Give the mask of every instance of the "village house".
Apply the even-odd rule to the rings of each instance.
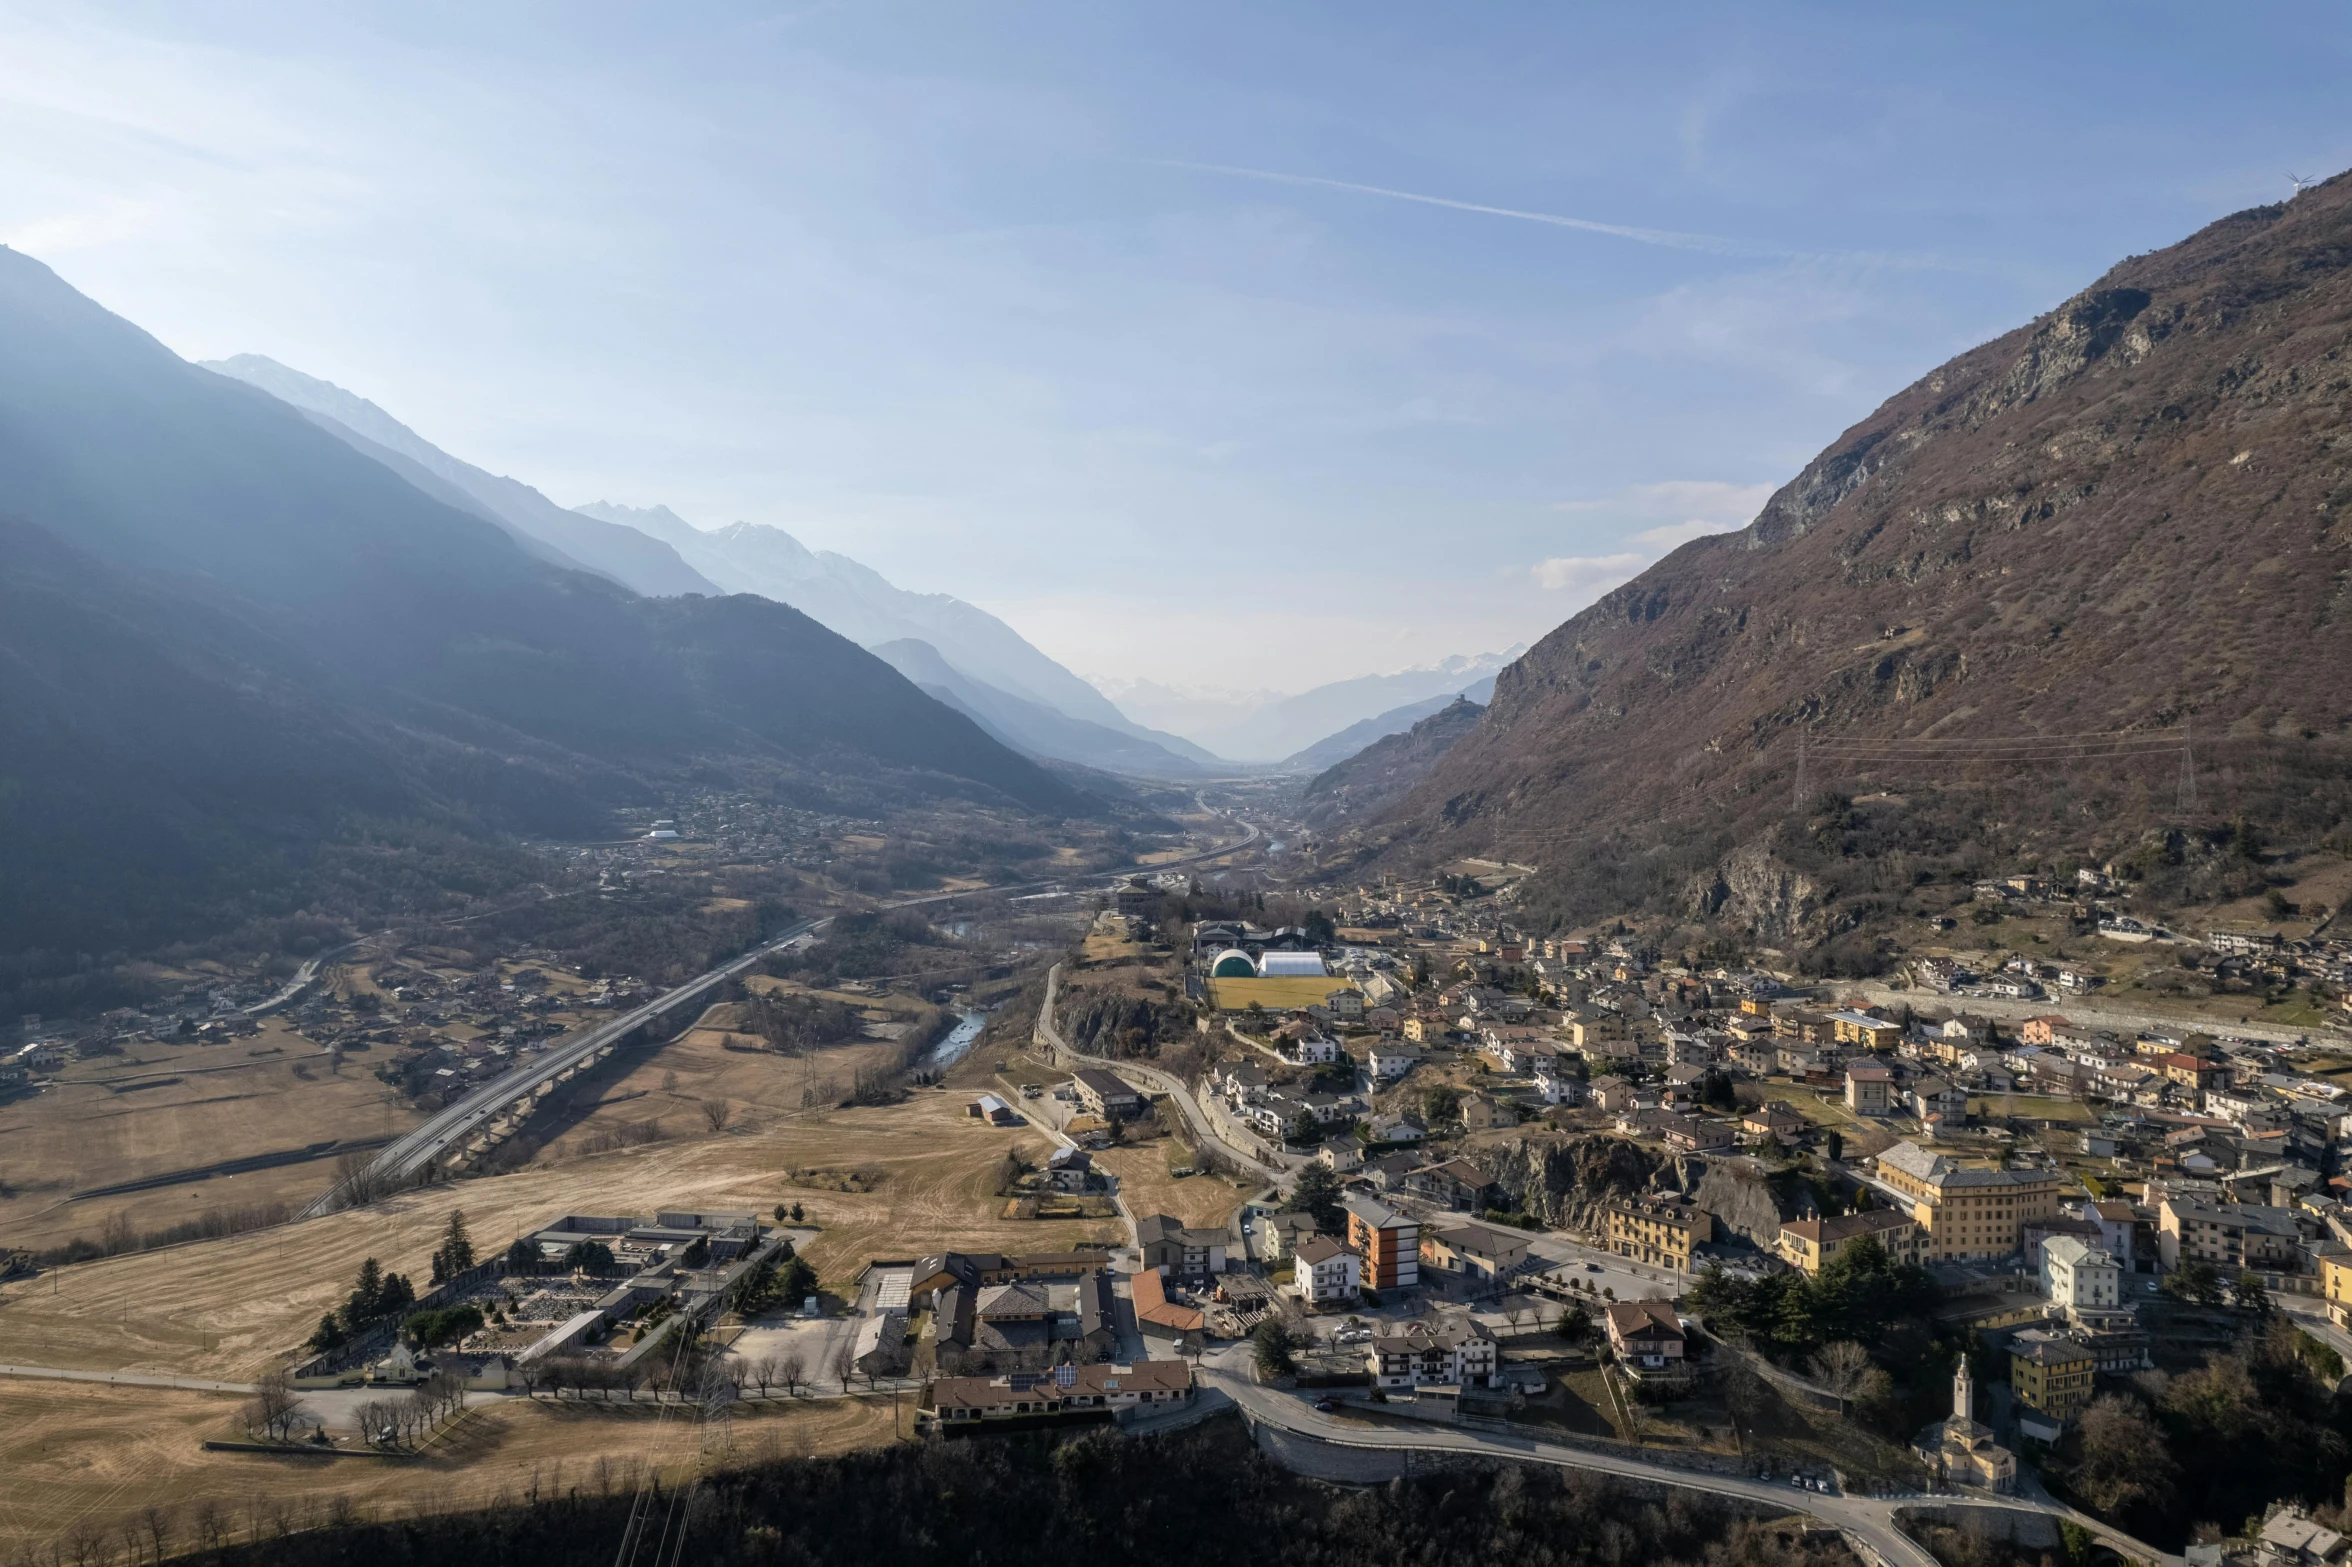
[[[1481,1387],[1489,1385],[1500,1361],[1494,1337],[1466,1313],[1451,1314],[1389,1326],[1377,1331],[1367,1347],[1367,1366],[1378,1389],[1430,1386]]]
[[[2158,1206],[2158,1240],[2160,1257],[2167,1272],[2177,1268],[2186,1260],[2210,1263],[2232,1277],[2244,1271],[2298,1272],[2299,1231],[2291,1209],[2255,1204],[2199,1201],[2194,1198],[2166,1196]]]
[[[1142,1114],[1144,1107],[1143,1096],[1115,1075],[1102,1069],[1086,1068],[1074,1073],[1073,1084],[1081,1102],[1088,1111],[1107,1120],[1131,1119]]]
[[[1849,1244],[1865,1237],[1875,1240],[1897,1265],[1920,1262],[1923,1234],[1908,1214],[1896,1208],[1879,1208],[1833,1217],[1783,1221],[1776,1239],[1775,1254],[1807,1276],[1817,1276],[1823,1264]]]
[[[1136,1233],[1143,1267],[1159,1270],[1164,1276],[1185,1281],[1200,1281],[1225,1271],[1231,1236],[1225,1229],[1193,1228],[1166,1214],[1140,1216],[1136,1221]]]
[[[1454,1209],[1477,1211],[1485,1206],[1484,1197],[1493,1182],[1484,1172],[1466,1160],[1455,1158],[1414,1170],[1403,1182],[1406,1195]]]
[[[1883,1117],[1891,1113],[1894,1075],[1890,1068],[1875,1060],[1863,1059],[1848,1064],[1845,1075],[1845,1099],[1848,1108],[1858,1115]]]
[[[1685,1360],[1687,1335],[1672,1303],[1663,1299],[1611,1302],[1604,1315],[1608,1341],[1618,1363],[1636,1376],[1679,1368]]]
[[[1317,1235],[1301,1241],[1293,1255],[1293,1292],[1308,1306],[1325,1306],[1352,1302],[1360,1296],[1362,1259],[1332,1238]]]
[[[1465,1280],[1491,1282],[1508,1278],[1526,1262],[1529,1252],[1525,1236],[1479,1224],[1458,1224],[1426,1230],[1421,1238],[1420,1255],[1424,1266]]]
[[[937,1377],[925,1390],[919,1415],[949,1426],[1022,1419],[1091,1417],[1139,1406],[1175,1405],[1188,1402],[1192,1395],[1191,1367],[1181,1359],[1120,1364],[1063,1365],[1049,1371],[1016,1373],[995,1377]]]

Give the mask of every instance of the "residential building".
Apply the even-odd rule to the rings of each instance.
[[[2193,1197],[2167,1197],[2158,1206],[2158,1239],[2161,1261],[2168,1272],[2191,1260],[2209,1263],[2231,1276],[2247,1271],[2297,1272],[2299,1231],[2291,1209],[2252,1204],[2201,1201]]]
[[[1300,1242],[1293,1254],[1293,1290],[1300,1300],[1311,1306],[1340,1304],[1354,1301],[1360,1296],[1362,1258],[1332,1238],[1318,1235]]]
[[[1802,1136],[1810,1123],[1784,1104],[1768,1103],[1743,1115],[1740,1125],[1741,1134],[1753,1142],[1771,1141],[1793,1142]]]
[[[1875,1240],[1897,1265],[1919,1262],[1924,1235],[1909,1213],[1897,1208],[1880,1208],[1833,1217],[1783,1221],[1774,1248],[1781,1259],[1810,1277],[1818,1275],[1823,1264],[1849,1244],[1866,1237]]]
[[[2258,1537],[2256,1555],[2260,1567],[2338,1567],[2347,1557],[2345,1536],[2318,1523],[2300,1508],[2288,1504],[2279,1508],[2265,1522]]]
[[[1908,1140],[1875,1157],[1880,1180],[1911,1204],[1912,1216],[1925,1235],[1922,1262],[1997,1260],[2020,1252],[2024,1224],[2056,1214],[2060,1178],[2055,1171],[1968,1168]]]
[[[1363,1259],[1362,1284],[1369,1289],[1411,1288],[1419,1285],[1419,1221],[1369,1197],[1352,1194],[1342,1200],[1347,1216],[1349,1247]]]
[[[1730,1148],[1734,1140],[1733,1127],[1726,1121],[1676,1113],[1665,1118],[1656,1133],[1664,1143],[1680,1152],[1718,1152]]]
[[[1696,1247],[1713,1240],[1713,1215],[1682,1198],[1674,1196],[1649,1196],[1610,1202],[1603,1207],[1604,1234],[1611,1252],[1648,1265],[1689,1272]]]
[[[1857,1114],[1882,1117],[1890,1114],[1893,1108],[1894,1072],[1877,1060],[1863,1059],[1848,1064],[1845,1075],[1845,1099],[1848,1108]]]
[[[1384,1040],[1370,1049],[1369,1056],[1370,1071],[1375,1080],[1382,1082],[1392,1082],[1407,1076],[1422,1060],[1422,1051],[1412,1046]]]
[[[2123,1309],[2120,1265],[2108,1251],[2074,1236],[2062,1235],[2049,1238],[2042,1245],[2041,1277],[2050,1301],[2073,1317],[2079,1315],[2101,1321]]]
[[[1904,1030],[1900,1024],[1868,1013],[1838,1011],[1828,1014],[1832,1042],[1869,1053],[1896,1048]]]
[[[1523,1265],[1528,1255],[1527,1239],[1519,1233],[1478,1224],[1459,1224],[1428,1230],[1421,1238],[1420,1256],[1424,1267],[1473,1281],[1498,1281],[1509,1277]]]
[[[1404,1179],[1404,1190],[1407,1195],[1451,1208],[1477,1212],[1485,1206],[1485,1198],[1493,1183],[1486,1173],[1464,1159],[1454,1158],[1414,1170]]]
[[[1143,1096],[1111,1072],[1095,1068],[1084,1068],[1074,1074],[1073,1083],[1081,1102],[1087,1110],[1107,1120],[1131,1119],[1141,1114],[1144,1107]]]
[[[1316,1066],[1333,1064],[1339,1060],[1342,1048],[1337,1040],[1318,1033],[1306,1032],[1291,1041],[1282,1052],[1286,1060],[1295,1065]]]
[[[1140,1216],[1136,1221],[1136,1233],[1144,1267],[1158,1270],[1165,1276],[1181,1280],[1197,1281],[1225,1271],[1231,1236],[1226,1229],[1192,1228],[1166,1214]]]
[[[2319,1251],[2316,1258],[2322,1284],[2326,1312],[2339,1328],[2352,1328],[2352,1249],[2334,1246]]]
[[[1425,1386],[1481,1387],[1489,1385],[1500,1361],[1494,1337],[1466,1313],[1451,1313],[1432,1319],[1418,1320],[1377,1330],[1367,1349],[1367,1363],[1376,1387],[1384,1389]]]
[[[1680,1367],[1685,1358],[1687,1335],[1672,1303],[1663,1299],[1611,1302],[1604,1313],[1607,1340],[1620,1365],[1637,1374]]]
[[[1063,1365],[1052,1370],[995,1377],[944,1377],[933,1380],[925,1390],[919,1415],[946,1425],[976,1424],[987,1421],[1088,1416],[1144,1405],[1164,1406],[1185,1403],[1192,1395],[1191,1367],[1184,1360],[1178,1359],[1117,1364]]]
[[[1915,1116],[1922,1121],[1937,1117],[1947,1127],[1957,1127],[1966,1122],[1968,1098],[1967,1092],[1939,1076],[1923,1075],[1914,1080],[1905,1091],[1904,1097]]]
[[[2013,1336],[2010,1351],[2011,1389],[2020,1406],[2019,1415],[2029,1434],[2041,1435],[2032,1429],[2030,1416],[2038,1413],[2049,1427],[2060,1428],[2078,1418],[2088,1406],[2093,1395],[2097,1359],[2091,1350],[2062,1336],[2045,1332],[2025,1332]],[[2054,1439],[2059,1432],[2053,1428],[2043,1440]]]

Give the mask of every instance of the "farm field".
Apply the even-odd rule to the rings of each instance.
[[[1332,991],[1357,989],[1353,982],[1337,976],[1288,976],[1271,978],[1236,978],[1208,980],[1211,1003],[1222,1011],[1244,1011],[1254,1002],[1274,1014],[1320,1004]]]
[[[211,1209],[281,1200],[307,1200],[331,1181],[332,1157],[111,1196],[72,1200],[78,1191],[339,1139],[370,1140],[399,1134],[419,1118],[369,1072],[373,1052],[349,1055],[338,1074],[317,1046],[271,1019],[256,1037],[212,1045],[148,1043],[66,1067],[51,1087],[0,1104],[0,1236],[8,1245],[41,1248],[97,1233],[117,1213],[138,1230],[158,1230]]]
[[[80,1264],[0,1288],[0,1361],[81,1369],[157,1371],[245,1382],[293,1351],[344,1293],[366,1255],[424,1284],[431,1252],[451,1208],[463,1208],[478,1246],[487,1249],[565,1212],[648,1213],[663,1206],[758,1210],[798,1202],[822,1232],[806,1249],[829,1290],[843,1292],[872,1256],[907,1257],[944,1249],[1047,1250],[1120,1237],[1116,1220],[1002,1220],[996,1170],[1008,1149],[1040,1162],[1051,1145],[1040,1131],[990,1128],[965,1115],[962,1095],[921,1089],[903,1104],[796,1115],[769,1127],[673,1139],[399,1195],[372,1207],[249,1234]],[[811,1169],[866,1170],[869,1189],[844,1191],[819,1184],[793,1184],[788,1172]]]
[[[303,1460],[203,1450],[203,1439],[236,1437],[236,1396],[0,1379],[0,1549],[9,1555],[47,1544],[102,1533],[117,1543],[126,1524],[143,1529],[153,1507],[182,1551],[196,1546],[196,1516],[209,1505],[242,1538],[253,1526],[255,1501],[274,1509],[261,1520],[274,1533],[277,1509],[293,1524],[320,1522],[339,1503],[362,1517],[475,1507],[534,1488],[623,1488],[649,1460],[672,1482],[705,1463],[714,1468],[877,1445],[892,1440],[893,1414],[888,1398],[745,1402],[731,1424],[731,1451],[703,1457],[695,1428],[675,1419],[660,1426],[651,1407],[633,1411],[515,1400],[477,1406],[427,1456],[399,1463],[367,1459]]]

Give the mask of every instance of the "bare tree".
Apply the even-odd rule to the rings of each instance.
[[[225,1542],[228,1530],[218,1503],[209,1497],[199,1503],[195,1517],[194,1530],[199,1548],[205,1550],[216,1550]]]
[[[732,1107],[723,1097],[701,1101],[700,1112],[710,1132],[717,1133],[725,1130],[732,1116]]]
[[[807,1377],[807,1367],[805,1357],[796,1349],[777,1357],[775,1364],[777,1377],[784,1385],[788,1395],[797,1396],[800,1387]]]
[[[372,1155],[355,1150],[344,1154],[338,1159],[335,1169],[336,1182],[335,1189],[342,1207],[348,1209],[369,1206],[386,1194],[386,1184],[375,1170]]]
[[[300,1405],[300,1399],[286,1370],[280,1366],[265,1374],[257,1385],[255,1394],[245,1407],[248,1426],[274,1440],[282,1441],[289,1439]]]
[[[1871,1367],[1868,1349],[1856,1342],[1848,1340],[1829,1343],[1813,1358],[1812,1369],[1817,1379],[1840,1400],[1841,1407],[1861,1392]]]
[[[762,1358],[748,1367],[748,1373],[751,1380],[757,1387],[763,1399],[767,1398],[777,1378],[778,1365],[774,1356]]]
[[[407,1420],[420,1439],[433,1429],[440,1411],[439,1392],[429,1380],[412,1391],[406,1414]]]
[[[151,1504],[142,1511],[141,1520],[152,1559],[159,1564],[164,1561],[175,1533],[176,1521],[174,1512],[169,1508]]]
[[[856,1373],[856,1353],[854,1341],[844,1335],[837,1343],[831,1357],[829,1369],[844,1393],[850,1392],[852,1379]]]
[[[436,1369],[427,1380],[421,1391],[426,1395],[437,1413],[446,1414],[464,1408],[466,1391],[463,1379],[447,1369]]]

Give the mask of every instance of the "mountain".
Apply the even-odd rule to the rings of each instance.
[[[1489,674],[1458,693],[1435,696],[1408,703],[1351,725],[1298,752],[1279,764],[1281,771],[1320,773],[1358,754],[1382,738],[1404,732],[1423,719],[1463,699],[1480,708],[1490,699],[1495,679]]]
[[[682,556],[731,592],[753,592],[791,605],[865,647],[909,639],[928,643],[956,668],[1002,692],[1164,748],[1199,763],[1214,765],[1218,758],[1187,741],[1137,725],[1100,692],[1031,645],[1002,620],[950,595],[917,593],[900,589],[869,567],[835,552],[810,550],[782,529],[740,522],[715,530],[697,529],[664,505],[640,509],[600,501],[579,509],[584,516],[633,527],[676,548]]]
[[[1105,726],[1071,718],[1057,710],[998,689],[955,669],[932,645],[914,638],[875,645],[871,651],[933,697],[964,713],[1005,744],[1029,754],[1123,774],[1162,778],[1203,777],[1207,770],[1165,748]]]
[[[1187,693],[1140,681],[1120,688],[1123,701],[1147,721],[1180,727],[1181,734],[1220,755],[1251,762],[1291,757],[1353,725],[1431,699],[1448,700],[1493,675],[1522,651],[1516,646],[1500,654],[1452,656],[1438,662],[1388,674],[1362,676],[1318,686],[1302,693]]]
[[[1915,904],[1917,886],[2006,867],[2119,861],[2147,899],[2219,900],[2294,874],[2259,844],[2344,845],[2352,804],[2352,176],[2340,176],[2288,203],[2235,213],[2169,249],[2131,258],[2049,313],[1930,372],[1838,438],[1738,532],[1690,542],[1555,630],[1499,676],[1489,711],[1370,837],[1425,861],[1470,851],[1540,864],[1535,893],[1564,919],[1642,906],[1788,943],[1821,943]],[[1823,957],[1830,966],[1872,961],[1865,942]]]
[[[535,557],[481,517],[433,498],[267,393],[187,363],[21,254],[0,247],[0,598],[0,956],[113,951],[285,907],[308,853],[380,821],[476,835],[597,830],[613,807],[656,799],[653,782],[716,761],[810,798],[959,795],[1034,811],[1089,812],[1089,800],[917,689],[883,662],[789,607],[751,596],[653,598]]]
[[[492,474],[440,451],[371,401],[259,355],[248,354],[202,363],[203,367],[255,386],[303,412],[322,428],[388,466],[437,499],[491,521],[543,559],[596,572],[643,595],[720,594],[718,586],[686,564],[674,548],[635,529],[571,512],[520,481]]]
[[[1454,698],[1401,731],[1387,733],[1314,777],[1302,793],[1302,815],[1308,826],[1326,832],[1376,818],[1423,781],[1449,749],[1474,730],[1485,709],[1467,696]]]

